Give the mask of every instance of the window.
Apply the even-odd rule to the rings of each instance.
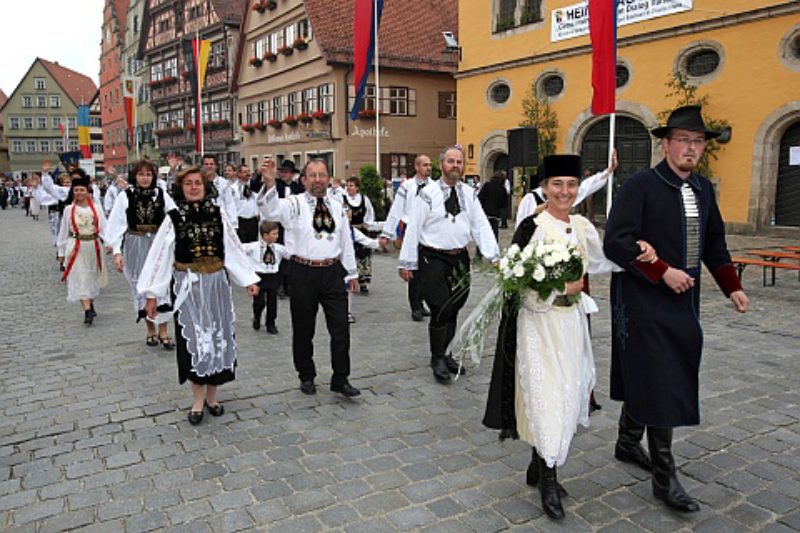
[[[266,38],[259,38],[254,41],[254,49],[253,53],[255,58],[263,58],[265,54],[266,48]]]
[[[77,117],[73,116],[69,116],[71,117],[68,117],[68,127],[71,129],[75,129],[77,126]]]
[[[119,104],[120,102],[120,92],[118,88],[116,88],[114,94],[115,95],[114,99],[116,104]]]
[[[415,107],[414,96],[415,90],[402,87],[390,87],[383,90],[381,106],[381,111],[386,112],[388,106],[388,113],[393,116],[413,116],[415,113]],[[385,100],[388,92],[388,102]]]
[[[630,78],[630,74],[629,70],[627,66],[623,64],[616,64],[616,88],[620,88],[625,86],[628,82]]]
[[[33,100],[32,96],[28,95],[22,95],[22,107],[25,108],[29,108],[33,107]]]
[[[36,117],[37,129],[47,129],[47,117],[45,116],[38,116]]]
[[[794,36],[789,46],[789,50],[790,56],[796,60],[800,61],[800,34]]]
[[[541,12],[541,0],[526,0],[522,3],[522,7],[520,15],[520,25],[530,24],[532,23],[541,22],[543,19]]]
[[[297,23],[297,36],[305,39],[310,40],[312,36],[311,31],[311,27],[307,18]]]
[[[222,100],[221,105],[220,120],[225,120],[230,121],[231,117],[231,104],[230,100]]]
[[[23,128],[26,129],[33,129],[33,117],[29,116],[25,116],[27,117],[23,117]]]
[[[177,62],[177,56],[169,59],[164,62],[164,77],[178,77]]]
[[[35,140],[27,140],[26,143],[26,152],[31,153],[35,153],[37,148],[37,145]]]
[[[256,106],[255,104],[246,104],[246,118],[245,122],[249,124],[253,124],[257,121]]]
[[[102,143],[91,143],[90,145],[91,153],[96,154],[103,154],[104,152]]]
[[[258,102],[258,108],[257,119],[259,123],[265,124],[267,123],[266,114],[266,103],[265,99]]]
[[[139,31],[139,19],[138,15],[134,15],[133,22],[133,29],[134,33],[138,33]]]
[[[720,57],[718,51],[708,48],[692,52],[686,56],[685,63],[685,70],[687,74],[693,77],[702,77],[707,76],[716,71],[720,63]]]
[[[456,92],[438,92],[438,117],[444,119],[456,119]]]
[[[499,9],[497,16],[495,30],[497,32],[502,32],[515,27],[516,0],[499,0]]]
[[[20,128],[20,122],[19,117],[9,117],[9,128],[13,130],[16,130]]]
[[[295,29],[296,29],[295,25],[290,25],[285,27],[284,31],[285,35],[285,45],[290,46],[294,43],[295,37]]]
[[[529,24],[538,23],[543,21],[541,0],[494,0],[495,4],[495,22],[494,29],[495,33],[500,33],[521,26]]]
[[[62,118],[58,116],[53,116],[51,120],[52,127],[53,129],[57,129],[61,126],[62,122]]]
[[[39,151],[43,153],[48,153],[51,151],[50,148],[50,141],[48,140],[40,140],[39,143]]]
[[[47,106],[47,97],[43,95],[38,95],[36,98],[37,107],[40,108],[46,108]]]
[[[50,107],[57,108],[61,107],[60,106],[60,96],[58,95],[51,95],[50,98]]]
[[[536,92],[541,98],[554,98],[563,93],[565,84],[563,76],[559,73],[550,73],[547,73],[542,76],[537,83]]]
[[[46,84],[45,79],[40,77],[36,77],[35,79],[34,77],[34,83],[35,89],[40,90],[45,90],[46,88]]]
[[[69,143],[69,151],[78,151],[79,147],[78,141],[76,140],[70,140]]]
[[[507,83],[500,81],[491,85],[488,92],[490,102],[495,105],[503,105],[510,99],[510,87]]]
[[[272,99],[272,104],[271,111],[273,120],[282,121],[285,116],[285,111],[282,105],[282,96],[277,96]]]
[[[308,88],[303,91],[303,113],[311,114],[317,111],[319,107],[319,103],[317,94],[318,90],[317,87]]]
[[[11,145],[11,151],[19,153],[23,151],[23,141],[21,140],[13,139]]]
[[[225,67],[226,63],[225,42],[222,40],[212,44],[211,48],[210,57],[210,66],[220,68]]]
[[[319,109],[324,112],[329,114],[334,112],[334,85],[331,83],[321,85],[318,87],[319,93]]]
[[[150,76],[151,80],[161,80],[163,77],[163,68],[161,64],[155,64],[151,66],[151,71]]]
[[[90,116],[90,127],[96,128],[98,127],[102,127],[102,121],[101,117],[97,116]]]
[[[54,141],[54,150],[56,153],[60,153],[64,151],[64,143],[62,139],[58,139]]]
[[[296,92],[291,92],[286,96],[288,96],[287,113],[291,116],[297,116],[298,112],[300,105],[299,107],[300,102],[298,100]]]

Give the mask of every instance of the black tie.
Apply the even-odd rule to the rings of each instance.
[[[251,195],[251,191],[249,185],[245,184],[242,191],[242,196],[247,199],[249,199]]]
[[[417,195],[419,195],[422,189],[426,186],[428,182],[427,181],[425,182],[419,183],[417,184],[418,188],[417,191]]]
[[[264,264],[271,265],[275,264],[275,255],[271,243],[266,248],[262,259]]]
[[[445,202],[445,206],[446,212],[455,218],[459,214],[461,210],[458,201],[457,193],[454,187],[450,187],[450,192],[449,196]]]
[[[335,229],[335,223],[331,215],[329,210],[325,204],[323,198],[317,198],[317,201],[313,217],[313,228],[318,233],[326,232],[329,233],[333,233]]]

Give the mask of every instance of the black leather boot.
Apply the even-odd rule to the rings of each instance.
[[[447,368],[450,373],[458,375],[465,375],[465,368],[459,365],[449,353],[443,357]],[[444,342],[445,350],[454,337],[456,332],[456,323],[449,323],[445,326],[446,330],[445,343]]]
[[[429,327],[429,336],[431,355],[431,366],[435,379],[440,383],[448,383],[451,378],[450,373],[446,365],[444,355],[446,347],[446,327]]]
[[[646,427],[637,423],[627,414],[624,404],[623,405],[619,421],[618,430],[618,438],[616,443],[614,455],[618,460],[634,464],[648,471],[652,471],[652,466],[651,461],[641,444],[641,441]]]
[[[534,487],[538,485],[539,479],[539,467],[540,459],[537,451],[534,446],[532,449],[532,457],[526,473],[526,481],[527,485]],[[567,492],[560,483],[556,481],[557,490],[560,497],[563,498],[568,496]]]
[[[557,487],[557,475],[555,467],[549,468],[541,458],[539,462],[540,476],[540,484],[539,488],[541,493],[543,511],[552,519],[559,520],[564,518],[564,513]]]
[[[654,496],[660,499],[670,507],[682,512],[697,512],[700,507],[697,501],[688,495],[677,478],[674,459],[671,450],[673,432],[671,428],[661,428],[647,427],[647,434],[649,449],[652,462],[652,484]]]

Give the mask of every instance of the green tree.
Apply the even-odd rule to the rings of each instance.
[[[523,119],[520,123],[520,127],[533,127],[537,128],[539,157],[541,158],[547,155],[553,155],[556,151],[556,142],[559,125],[557,114],[552,108],[549,101],[545,98],[540,98],[536,93],[536,89],[535,84],[532,84],[527,95],[523,99]]]
[[[385,218],[383,198],[383,181],[374,165],[370,164],[365,164],[360,167],[359,171],[359,175],[361,182],[360,192],[368,197],[372,203],[375,210],[376,218],[381,219]]]
[[[668,99],[678,100],[673,108],[665,110],[657,114],[661,124],[665,123],[672,109],[688,105],[702,105],[704,112],[709,104],[709,94],[699,96],[698,87],[689,83],[685,76],[678,72],[670,75],[665,85],[668,90],[666,95]],[[718,160],[718,153],[723,147],[715,138],[707,142],[704,152],[697,166],[698,173],[709,178],[713,178],[712,162]],[[703,112],[703,120],[708,128],[715,131],[721,131],[731,125],[727,120],[714,118]]]
[[[440,179],[441,175],[441,171],[440,164],[438,158],[433,158],[431,161],[431,177],[434,181]]]

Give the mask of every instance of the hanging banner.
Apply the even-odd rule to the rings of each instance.
[[[135,77],[127,76],[122,76],[123,95],[123,99],[129,145],[130,147],[134,147],[135,140],[134,133],[134,127],[136,120],[135,116],[136,112],[136,83],[137,79]]]
[[[622,26],[651,19],[687,11],[693,9],[693,0],[618,0],[617,13],[617,25]],[[589,34],[589,10],[588,0],[551,11],[551,42],[556,42]]]

